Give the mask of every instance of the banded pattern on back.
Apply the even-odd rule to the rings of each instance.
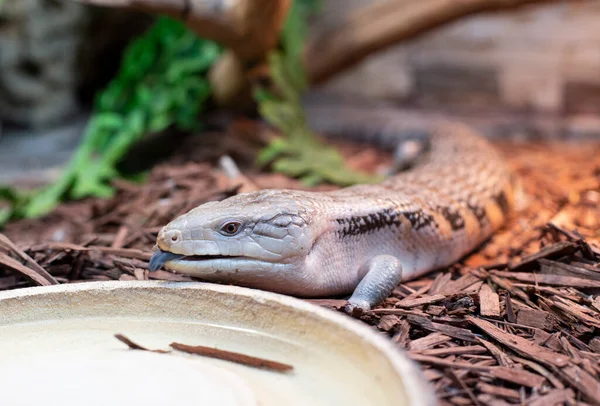
[[[436,267],[446,266],[454,262],[487,239],[504,221],[514,203],[513,178],[497,151],[484,139],[467,126],[441,119],[427,121],[414,119],[392,110],[375,110],[334,107],[330,109],[321,108],[309,112],[312,126],[326,133],[346,133],[355,138],[388,148],[420,135],[429,149],[413,168],[390,177],[379,185],[360,185],[327,193],[331,199],[328,210],[335,224],[336,234],[340,239],[348,241],[348,255],[354,255],[361,261],[360,251],[366,242],[357,243],[363,236],[380,234],[381,238],[366,248],[365,257],[383,251],[383,246],[404,258],[414,255],[414,261],[408,268],[414,267],[414,276]],[[400,239],[398,248],[389,248],[388,240]]]

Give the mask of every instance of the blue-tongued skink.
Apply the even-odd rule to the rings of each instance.
[[[401,152],[409,141],[418,141],[424,150],[412,169],[389,177],[380,184],[359,185],[328,192],[314,192],[294,190],[265,190],[237,195],[218,202],[206,203],[173,220],[160,231],[157,238],[158,249],[151,260],[150,269],[166,268],[205,280],[229,283],[303,297],[321,297],[350,294],[348,309],[370,309],[387,297],[400,282],[452,264],[486,240],[505,220],[515,201],[515,179],[496,150],[472,129],[462,124],[440,119],[428,123],[426,131],[410,125],[411,118],[386,109],[372,111],[348,108],[332,109],[321,108],[311,115],[313,125],[330,133],[363,133],[388,148],[396,144]]]

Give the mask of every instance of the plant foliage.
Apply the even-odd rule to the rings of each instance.
[[[307,28],[306,22],[309,14],[319,4],[314,1],[295,1],[285,23],[280,49],[271,53],[269,57],[270,75],[276,91],[269,91],[263,88],[256,88],[254,94],[259,106],[259,110],[264,119],[280,131],[285,137],[275,139],[259,156],[259,164],[263,165],[271,163],[274,170],[298,178],[309,185],[325,182],[342,185],[380,181],[380,178],[351,170],[345,164],[343,158],[336,149],[322,142],[309,128],[301,102],[301,96],[307,87],[307,80],[302,61],[302,52],[306,36]]]
[[[159,132],[172,125],[185,131],[199,127],[198,115],[212,91],[205,74],[219,56],[220,50],[216,44],[199,38],[185,27],[183,23],[167,18],[159,18],[149,31],[131,43],[126,49],[119,73],[107,87],[97,95],[94,110],[81,143],[60,179],[51,186],[26,196],[5,191],[0,198],[11,200],[13,207],[12,213],[0,212],[0,225],[10,217],[35,217],[49,212],[64,198],[78,199],[88,196],[108,197],[114,193],[109,181],[119,175],[115,166],[132,145],[146,134]]]

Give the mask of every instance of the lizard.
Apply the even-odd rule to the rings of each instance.
[[[228,283],[302,297],[321,297],[349,295],[346,311],[371,309],[389,296],[399,283],[451,265],[483,243],[502,225],[515,205],[517,181],[499,153],[487,139],[465,124],[442,118],[429,121],[425,129],[413,124],[412,117],[383,109],[371,110],[346,108],[342,114],[322,108],[309,115],[313,123],[321,123],[321,132],[355,134],[386,148],[395,148],[398,166],[411,168],[396,172],[378,184],[361,184],[326,192],[294,190],[262,190],[239,194],[220,201],[207,202],[176,218],[161,229],[157,236],[157,249],[151,259],[149,269],[155,271],[164,265],[168,269],[208,281]]]

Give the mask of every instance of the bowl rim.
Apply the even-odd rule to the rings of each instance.
[[[371,345],[388,359],[392,367],[400,376],[405,387],[409,406],[432,406],[438,404],[432,388],[417,363],[409,358],[406,351],[394,345],[392,341],[380,335],[370,327],[357,320],[333,310],[317,305],[301,299],[276,293],[232,285],[224,285],[205,282],[143,281],[115,281],[86,282],[22,288],[0,292],[0,305],[4,300],[21,299],[59,293],[69,293],[74,294],[86,292],[111,291],[120,290],[133,293],[139,290],[170,289],[182,289],[214,292],[236,296],[242,296],[259,301],[268,300],[283,306],[292,308],[299,311],[308,313],[335,324],[357,336]]]

